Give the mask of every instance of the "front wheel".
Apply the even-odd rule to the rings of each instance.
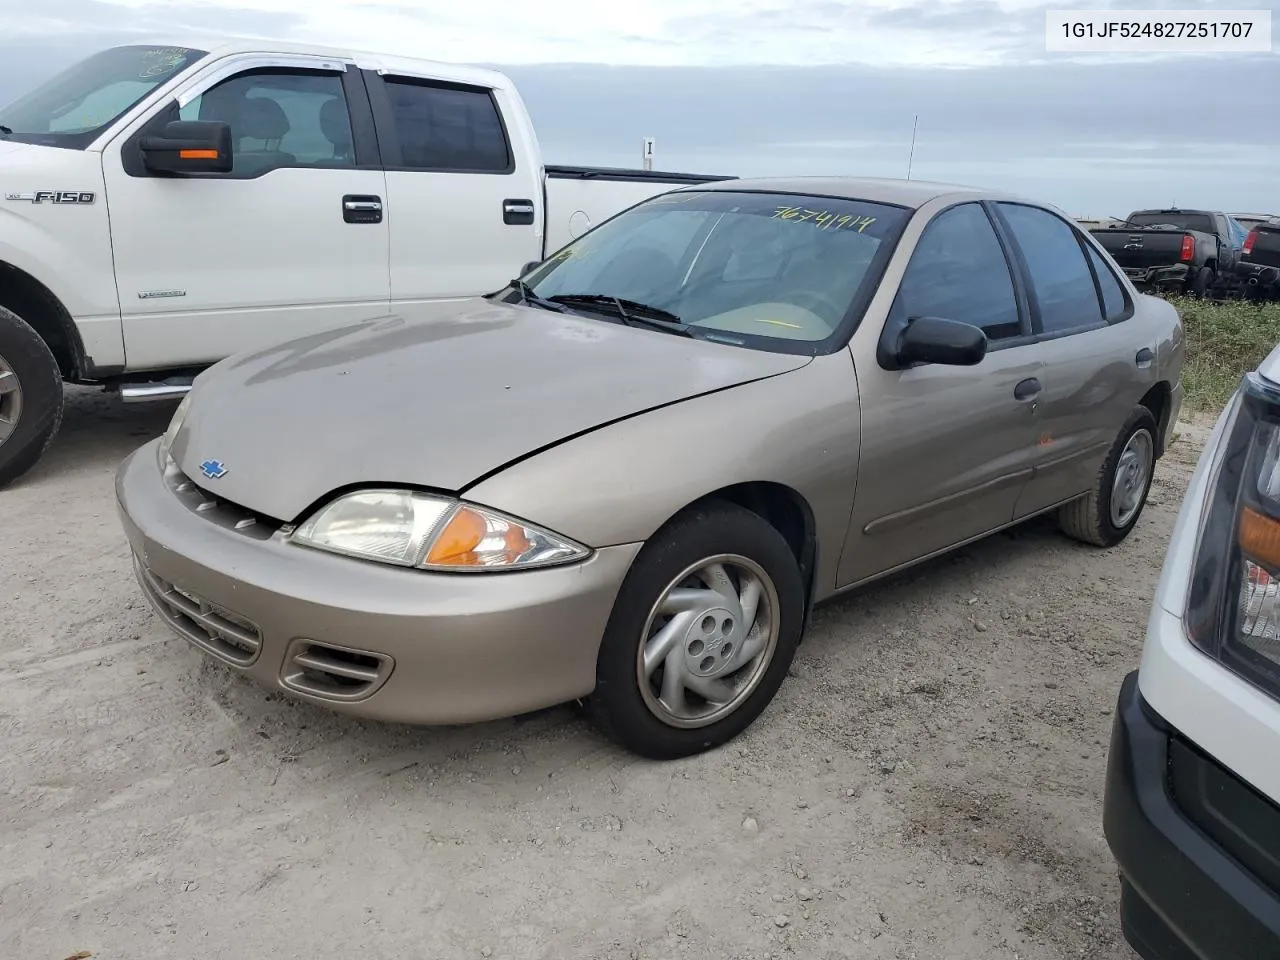
[[[38,461],[54,438],[61,422],[63,410],[62,383],[58,366],[48,347],[34,329],[13,312],[0,306],[0,488],[26,472]]]
[[[731,740],[748,727],[773,699],[793,658],[802,630],[805,597],[799,566],[783,535],[758,515],[726,502],[691,509],[659,532],[641,552],[621,588],[603,638],[597,665],[597,685],[588,702],[595,723],[614,741],[645,758],[664,760],[700,753]]]
[[[1154,473],[1157,425],[1151,410],[1138,405],[1131,413],[1116,439],[1088,495],[1066,505],[1059,510],[1058,519],[1060,528],[1071,537],[1097,546],[1114,547],[1129,535],[1144,508]]]

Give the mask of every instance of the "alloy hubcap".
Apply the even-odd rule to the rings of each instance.
[[[637,659],[637,680],[644,701],[655,717],[672,727],[692,728],[710,725],[738,709],[758,686],[773,658],[779,630],[779,604],[775,585],[761,566],[746,557],[725,554],[707,558],[690,566],[669,583],[649,613]]]
[[[1130,437],[1117,462],[1110,499],[1110,520],[1116,528],[1123,528],[1133,520],[1139,510],[1152,470],[1154,445],[1150,433],[1144,429],[1138,431]]]
[[[22,412],[22,392],[21,385],[16,373],[3,356],[0,356],[0,444],[4,443],[15,430]]]

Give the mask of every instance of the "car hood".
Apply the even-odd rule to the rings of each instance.
[[[799,369],[811,359],[685,338],[585,317],[476,300],[445,316],[409,311],[228,358],[203,373],[196,381],[184,426],[174,440],[173,454],[181,470],[210,493],[271,517],[291,522],[336,489],[357,485],[410,484],[457,492],[511,461],[616,420],[713,391]]]

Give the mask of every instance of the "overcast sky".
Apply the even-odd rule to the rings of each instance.
[[[638,166],[643,136],[657,137],[657,167],[747,176],[821,173],[905,176],[914,115],[920,116],[912,176],[1022,191],[1084,215],[1120,215],[1134,208],[1166,204],[1280,213],[1280,40],[1271,55],[1071,58],[1045,52],[1044,4],[1009,0],[650,0],[630,5],[591,0],[449,0],[160,0],[0,0],[0,104],[93,48],[160,35],[179,41],[189,32],[284,38],[501,67],[514,77],[532,111],[547,162]],[[1114,8],[1213,8],[1210,0],[1115,0]],[[1271,8],[1274,34],[1280,34],[1280,0],[1225,0],[1219,9]],[[1053,6],[1106,7],[1098,1]]]

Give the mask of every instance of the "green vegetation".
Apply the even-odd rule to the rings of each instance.
[[[1238,385],[1242,376],[1265,358],[1280,341],[1280,304],[1274,303],[1263,305],[1239,301],[1216,303],[1184,298],[1169,298],[1181,314],[1187,339],[1183,378],[1186,405],[1191,409],[1213,411],[1221,409]]]

